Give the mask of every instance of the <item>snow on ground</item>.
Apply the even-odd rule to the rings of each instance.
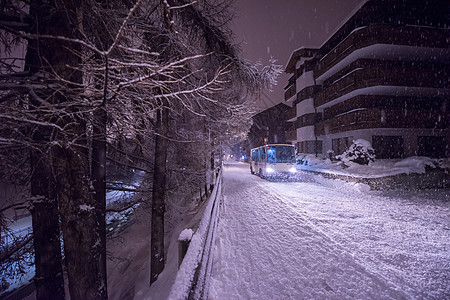
[[[360,184],[353,184],[331,179],[321,179],[316,175],[302,174],[303,182],[270,182],[251,175],[247,164],[227,165],[224,171],[224,201],[219,222],[209,299],[342,299],[431,298],[442,299],[450,297],[450,202],[448,190],[406,192],[402,191],[372,191]]]

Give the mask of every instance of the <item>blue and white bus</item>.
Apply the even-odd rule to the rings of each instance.
[[[295,149],[293,145],[287,144],[270,144],[251,149],[250,154],[250,170],[252,174],[256,174],[263,178],[266,177],[289,177],[296,174],[296,170]]]

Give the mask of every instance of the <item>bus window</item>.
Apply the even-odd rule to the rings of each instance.
[[[277,152],[275,147],[269,147],[267,150],[267,159],[268,163],[276,163],[277,161],[277,156],[276,154]]]
[[[264,161],[265,159],[265,149],[263,148],[259,148],[258,151],[258,155],[260,160]]]
[[[293,147],[277,147],[276,152],[276,156],[277,162],[282,163],[290,163],[295,162],[295,151]]]
[[[258,160],[258,155],[257,150],[252,150],[251,159],[255,162],[259,161]]]

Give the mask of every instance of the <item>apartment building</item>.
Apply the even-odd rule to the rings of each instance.
[[[450,57],[449,1],[435,0],[414,1],[410,0],[368,0],[318,49],[302,48],[293,51],[284,71],[292,75],[285,89],[285,101],[293,106],[288,112],[289,129],[286,135],[288,141],[296,145],[298,152],[327,156],[332,151],[335,155],[340,154],[356,139],[362,138],[371,142],[378,158],[400,158],[417,155],[435,157],[449,157],[450,133],[449,129]]]
[[[248,135],[249,149],[261,146],[270,143],[286,143],[286,138],[285,136],[287,128],[286,116],[286,112],[291,108],[284,103],[280,103],[272,107],[268,108],[252,117],[252,125],[249,131]]]

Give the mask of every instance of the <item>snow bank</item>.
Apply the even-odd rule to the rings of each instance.
[[[344,166],[341,161],[332,161],[329,159],[318,158],[313,155],[304,155],[306,154],[297,157],[297,168],[303,170],[312,171],[329,174],[349,176],[357,178],[378,178],[403,174],[423,174],[426,170],[438,167],[444,169],[450,169],[450,159],[434,159],[427,157],[422,157],[416,156],[403,159],[378,159],[368,165],[361,165],[351,162],[352,161],[346,162]]]
[[[400,168],[404,168],[406,174],[413,173],[417,173],[421,174],[425,173],[427,167],[432,168],[432,169],[436,168],[436,164],[434,160],[428,157],[421,157],[416,156],[412,157],[409,157],[398,162],[394,164],[394,167]]]

